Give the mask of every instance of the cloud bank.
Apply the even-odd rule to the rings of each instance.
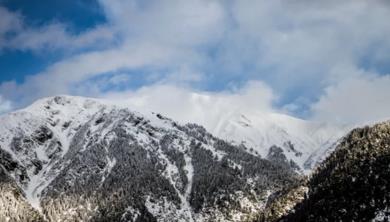
[[[11,102],[6,100],[5,101],[1,95],[0,97],[0,114],[10,111],[12,108]]]
[[[100,0],[107,22],[77,35],[69,33],[63,24],[55,23],[36,28],[26,27],[23,16],[0,8],[3,19],[0,23],[0,50],[5,47],[20,50],[45,51],[48,47],[60,50],[72,50],[77,52],[51,65],[44,70],[28,77],[21,84],[14,81],[0,83],[0,94],[8,101],[13,101],[16,107],[25,105],[37,98],[57,94],[72,94],[92,96],[127,95],[130,91],[144,98],[152,97],[160,92],[165,96],[148,102],[162,105],[155,105],[156,109],[178,109],[176,116],[186,115],[197,108],[190,105],[176,105],[174,101],[186,104],[193,93],[204,91],[213,103],[223,100],[218,91],[239,96],[248,88],[253,108],[283,112],[321,121],[354,122],[390,118],[388,79],[389,73],[390,28],[387,22],[390,18],[390,5],[385,1],[365,1],[361,0],[331,1],[217,1],[190,0],[185,2],[177,0],[168,1]],[[7,38],[9,32],[15,33],[12,38]],[[242,106],[238,98],[236,106]]]
[[[158,112],[170,117],[174,117],[178,121],[185,123],[189,121],[198,123],[211,129],[212,127],[217,126],[222,114],[235,113],[245,113],[249,112],[264,113],[274,112],[275,111],[272,105],[274,99],[274,94],[270,88],[262,82],[256,81],[250,81],[241,88],[233,90],[229,90],[217,92],[194,91],[171,85],[162,85],[160,84],[151,86],[143,87],[137,90],[117,93],[112,93],[101,95],[112,101],[118,100],[138,110],[151,111]]]
[[[326,88],[326,93],[320,97],[319,101],[312,106],[315,120],[316,119],[324,121],[331,120],[337,122],[356,123],[354,122],[364,123],[368,123],[376,121],[389,120],[390,116],[390,76],[384,76],[380,77],[373,75],[367,74],[360,77],[347,80]]]

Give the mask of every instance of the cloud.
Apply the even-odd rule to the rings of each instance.
[[[21,16],[19,14],[13,13],[12,13],[3,7],[0,7],[1,20],[0,21],[0,37],[4,38],[3,37],[3,35],[8,32],[15,32],[20,30],[22,26]],[[3,39],[0,39],[1,40],[2,43]]]
[[[231,85],[240,87],[249,82],[258,81],[279,97],[272,99],[273,110],[286,110],[295,115],[330,121],[346,120],[346,114],[337,105],[350,102],[344,89],[361,85],[360,97],[368,104],[377,106],[379,110],[387,110],[378,103],[368,103],[374,95],[383,93],[381,81],[386,82],[390,47],[390,29],[387,22],[390,18],[390,5],[385,1],[370,2],[361,0],[334,1],[310,1],[304,0],[292,1],[208,1],[204,0],[172,1],[100,0],[107,22],[77,35],[72,35],[62,23],[53,23],[40,27],[26,27],[22,16],[2,8],[5,20],[0,21],[0,48],[5,46],[28,50],[62,49],[71,48],[89,48],[87,52],[81,51],[54,63],[42,71],[26,78],[23,83],[5,82],[0,85],[0,92],[6,100],[17,101],[16,107],[22,106],[39,97],[65,93],[92,96],[100,96],[124,93],[128,95],[128,89],[143,95],[157,93],[154,89],[164,90],[166,98],[169,92],[188,95],[198,92],[222,90],[221,95],[243,94],[240,90],[228,92]],[[385,114],[378,114],[377,107],[355,115],[350,115],[349,122],[360,121],[372,114],[372,118],[385,118]],[[4,33],[17,33],[4,44]]]
[[[331,121],[341,123],[359,123],[361,124],[373,122],[381,120],[388,120],[390,117],[390,76],[378,76],[369,73],[367,74],[361,73],[361,76],[354,78],[348,79],[337,84],[331,86],[326,89],[326,93],[320,97],[319,101],[312,106],[314,117],[312,118],[323,121]]]
[[[96,27],[85,31],[80,34],[75,35],[70,32],[65,24],[57,22],[52,22],[39,27],[28,27],[25,23],[24,18],[21,14],[9,11],[5,8],[0,6],[0,13],[1,17],[0,22],[0,52],[2,49],[25,50],[39,51],[46,50],[78,50],[92,47],[97,48],[108,45],[115,40],[114,32],[108,26],[102,25]]]
[[[99,48],[113,41],[114,39],[114,34],[108,27],[102,26],[97,27],[87,31],[79,35],[73,35],[67,32],[63,24],[54,23],[49,25],[35,29],[28,29],[24,30],[19,33],[11,40],[7,44],[7,48],[23,50],[32,50],[36,51],[45,50],[54,50],[58,49],[75,50],[83,49],[91,47],[95,47]]]
[[[12,110],[12,106],[10,101],[4,100],[2,96],[0,94],[0,114],[7,112],[11,110]]]
[[[174,61],[181,61],[188,57],[183,57],[180,53],[170,48],[161,47],[157,45],[141,44],[135,46],[121,47],[103,51],[85,53],[56,63],[47,68],[44,72],[27,77],[23,83],[19,84],[14,81],[9,82],[5,82],[0,85],[0,92],[7,98],[14,100],[18,100],[23,105],[37,98],[56,94],[67,93],[71,93],[72,86],[81,82],[86,81],[91,78],[102,75],[108,72],[115,72],[124,69],[138,69],[146,66],[163,67]]]
[[[39,97],[62,93],[71,93],[80,92],[84,95],[95,95],[100,87],[91,87],[91,79],[110,73],[122,75],[127,71],[143,69],[152,70],[154,75],[149,74],[148,78],[153,78],[161,82],[175,79],[176,82],[189,81],[198,81],[200,75],[193,66],[197,65],[201,59],[200,54],[192,47],[206,44],[209,38],[214,38],[222,12],[218,5],[204,1],[190,1],[186,2],[178,1],[172,8],[159,3],[138,10],[137,6],[131,1],[112,1],[108,2],[103,2],[108,16],[110,27],[115,36],[123,36],[120,45],[101,50],[98,49],[66,58],[47,67],[45,71],[27,77],[21,85],[13,81],[2,83],[0,87],[0,92],[10,99],[18,99],[20,104],[24,105]],[[44,36],[55,35],[58,31],[48,31]],[[23,36],[34,37],[31,33],[23,32]],[[89,87],[83,86],[82,81],[87,81]],[[32,43],[30,48],[43,44]],[[63,30],[60,28],[50,28],[47,30]],[[81,41],[83,36],[78,36],[77,41]],[[44,39],[37,42],[46,42]],[[76,41],[70,41],[77,45]],[[164,70],[163,74],[158,70]]]
[[[250,112],[265,113],[274,112],[272,105],[273,101],[277,98],[269,87],[261,81],[251,81],[239,88],[229,89],[218,92],[196,91],[186,88],[180,87],[173,85],[161,85],[161,84],[143,87],[133,91],[119,92],[109,92],[100,96],[107,98],[111,101],[119,100],[122,104],[125,103],[138,110],[158,112],[183,123],[194,122],[202,125],[211,130],[218,125],[221,115],[229,113],[234,113],[238,112],[245,113]]]
[[[386,21],[389,16],[389,6],[382,1],[373,2],[361,1],[318,1],[314,3],[307,1],[296,1],[292,2],[280,1],[237,1],[232,8],[233,18],[237,25],[237,29],[231,29],[231,43],[227,43],[223,53],[218,57],[222,67],[239,69],[235,72],[239,74],[245,71],[251,71],[253,76],[260,76],[282,93],[299,90],[303,93],[308,94],[312,93],[321,94],[321,89],[327,85],[346,77],[346,74],[335,75],[331,72],[336,67],[345,67],[354,66],[360,68],[361,62],[365,58],[384,53],[374,46],[379,46],[389,49],[390,42],[386,36],[390,35],[390,30]],[[312,84],[307,84],[308,80]]]
[[[100,0],[102,6],[106,13],[107,18],[117,31],[124,35],[127,41],[132,41],[153,42],[157,44],[174,47],[190,47],[202,45],[217,40],[222,37],[226,15],[223,6],[217,1],[195,0],[189,0],[185,2],[179,0],[147,1],[149,2],[142,1],[126,0],[128,1],[116,0],[111,1],[105,0]]]

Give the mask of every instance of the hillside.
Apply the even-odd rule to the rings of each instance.
[[[309,192],[303,201],[295,207],[294,212],[283,218],[279,221],[390,221],[390,122],[384,122],[371,127],[359,128],[352,131],[343,139],[336,149],[315,171],[308,182]]]
[[[214,137],[202,127],[194,124],[181,125],[156,113],[141,113],[104,101],[77,97],[59,96],[40,100],[23,110],[5,115],[0,118],[0,141],[1,187],[8,194],[1,196],[2,209],[0,213],[0,219],[23,221],[222,221],[237,221],[248,220],[257,212],[262,211],[269,196],[284,187],[298,183],[300,177],[289,165],[283,162],[272,162],[250,153],[242,146],[236,146]]]

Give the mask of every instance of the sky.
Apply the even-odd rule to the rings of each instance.
[[[163,110],[170,109],[172,117],[185,115],[188,111],[189,101],[195,101],[192,109],[207,113],[207,108],[197,108],[197,103],[223,101],[222,112],[228,107],[232,109],[243,107],[247,110],[284,113],[302,119],[340,123],[357,123],[390,119],[390,5],[389,1],[347,0],[343,1],[275,0],[219,0],[81,0],[77,1],[57,0],[0,0],[0,113],[6,113],[26,106],[39,98],[62,94],[118,99],[132,98],[138,105]]]

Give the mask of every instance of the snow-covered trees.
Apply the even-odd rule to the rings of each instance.
[[[356,129],[350,132],[341,142],[336,149],[321,165],[312,176],[308,182],[309,190],[308,197],[300,204],[296,205],[295,212],[285,217],[282,221],[370,221],[377,217],[381,213],[381,221],[390,221],[390,212],[386,211],[390,205],[390,122],[373,125],[375,126]]]

